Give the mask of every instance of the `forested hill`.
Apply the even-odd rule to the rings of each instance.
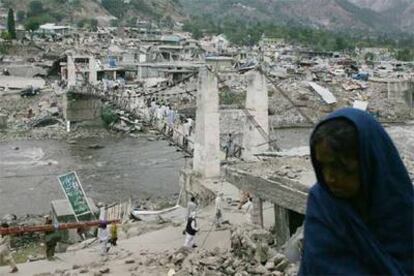
[[[213,19],[217,21],[238,20],[249,22],[269,22],[277,24],[292,26],[302,26],[318,28],[326,30],[379,32],[383,33],[410,32],[414,33],[414,1],[410,0],[224,0],[179,0],[187,14]]]
[[[78,24],[82,25],[93,21],[105,26],[114,25],[133,26],[139,20],[158,22],[163,21],[171,24],[177,21],[181,21],[186,18],[178,0],[81,0],[0,0],[4,9],[13,8],[17,15],[17,20],[24,23],[29,20],[41,24],[48,22],[59,23],[57,24],[69,23],[74,25]]]

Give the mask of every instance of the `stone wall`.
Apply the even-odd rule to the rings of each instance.
[[[180,172],[179,182],[181,187],[184,186],[185,195],[180,203],[182,206],[186,206],[191,197],[191,196],[195,196],[199,205],[202,206],[206,206],[214,200],[216,196],[214,192],[208,189],[203,185],[202,186],[202,181],[204,181],[199,174],[190,169],[182,169]]]
[[[77,95],[75,98],[71,98],[71,96],[66,95],[64,99],[63,109],[64,111],[64,118],[69,121],[75,122],[84,121],[91,121],[100,120],[101,111],[102,103],[100,99],[95,98],[87,96],[81,96]]]

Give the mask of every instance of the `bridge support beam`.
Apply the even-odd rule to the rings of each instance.
[[[218,94],[217,80],[216,76],[205,68],[201,68],[199,72],[197,99],[196,121],[195,128],[195,139],[194,148],[193,167],[194,171],[200,173],[203,178],[214,178],[220,176],[220,161],[219,156],[220,150],[219,129]]]
[[[243,158],[248,161],[253,161],[258,159],[253,155],[256,153],[260,153],[268,150],[269,146],[267,142],[269,133],[268,110],[268,92],[264,75],[257,71],[251,71],[246,76],[248,84],[245,107],[252,119],[246,122],[243,137],[243,148],[244,146]]]
[[[252,201],[253,205],[252,223],[258,225],[262,227],[264,226],[263,217],[263,200],[260,198],[256,196],[254,196]]]
[[[276,204],[274,204],[275,226],[274,224],[275,230],[276,240],[277,246],[281,246],[288,240],[290,236],[289,223],[289,215],[288,210]]]

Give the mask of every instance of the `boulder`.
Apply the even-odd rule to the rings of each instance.
[[[135,260],[133,259],[127,259],[126,261],[125,259],[125,264],[131,264],[135,263]]]
[[[110,268],[106,267],[99,270],[99,272],[103,274],[109,273],[110,272]]]
[[[290,263],[286,260],[288,259],[285,259],[283,260],[276,265],[275,269],[282,272],[286,269],[289,264]]]
[[[268,261],[265,266],[266,269],[272,271],[275,269],[275,263],[272,261]]]
[[[266,274],[268,272],[266,268],[262,265],[260,265],[253,267],[249,267],[247,271],[248,272],[252,274],[261,275]]]

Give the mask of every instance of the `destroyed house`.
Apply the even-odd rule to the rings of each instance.
[[[97,69],[98,69],[95,57],[88,55],[68,55],[66,62],[60,62],[61,70],[61,76],[63,80],[67,80],[68,86],[76,86],[81,85],[87,83],[95,84],[97,81]]]
[[[224,71],[233,69],[233,65],[234,61],[232,57],[224,56],[207,56],[205,59],[207,64],[212,66],[217,69],[216,70],[220,71]]]
[[[47,23],[40,26],[38,32],[43,34],[50,35],[64,35],[70,32],[71,28],[68,26],[61,26],[57,25],[54,23]]]
[[[149,57],[148,61],[153,62],[172,62],[186,60],[201,60],[200,56],[202,52],[200,48],[196,42],[192,40],[185,40],[177,37],[176,39],[166,40],[161,40],[160,44],[151,46],[149,49]],[[163,42],[168,41],[165,43]]]

